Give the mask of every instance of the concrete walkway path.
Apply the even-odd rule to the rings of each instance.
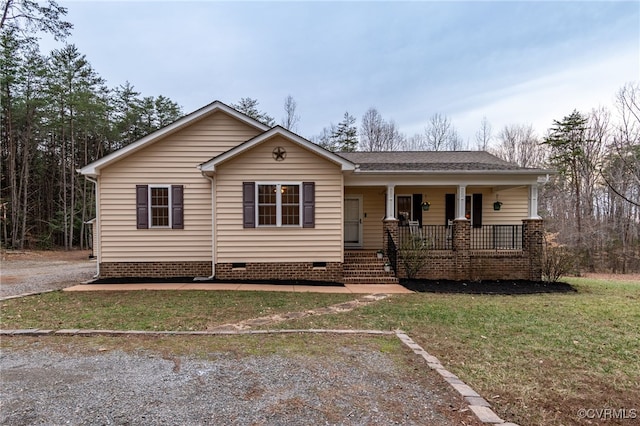
[[[146,290],[208,290],[255,291],[303,292],[328,293],[361,294],[409,294],[414,292],[398,284],[352,285],[348,284],[344,286],[322,286],[288,285],[258,284],[218,283],[213,284],[207,283],[142,283],[140,284],[83,284],[65,288],[64,291],[123,291]]]

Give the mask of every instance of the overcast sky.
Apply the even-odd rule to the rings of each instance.
[[[508,1],[318,2],[300,2],[58,1],[69,10],[67,18],[75,27],[68,42],[76,45],[111,88],[129,81],[144,96],[167,96],[182,106],[186,114],[217,99],[231,105],[243,97],[257,98],[261,109],[280,121],[285,97],[290,94],[296,99],[301,120],[297,132],[306,137],[316,135],[331,122],[338,124],[346,110],[359,120],[369,107],[376,107],[385,119],[393,119],[407,136],[423,131],[430,117],[437,112],[450,118],[464,140],[473,144],[484,115],[492,125],[494,135],[506,124],[532,124],[540,134],[575,108],[585,113],[598,106],[612,107],[615,94],[625,83],[640,80],[640,1],[610,1],[516,2]],[[45,52],[55,45],[43,44]]]

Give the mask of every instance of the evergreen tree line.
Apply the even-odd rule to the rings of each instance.
[[[41,54],[36,38],[26,35],[17,27],[5,26],[0,34],[1,152],[0,206],[2,217],[1,246],[15,249],[61,247],[87,247],[86,221],[95,216],[95,192],[92,183],[77,174],[77,169],[134,141],[149,133],[174,121],[182,114],[181,108],[173,101],[163,96],[141,96],[129,82],[111,89],[75,45],[68,44],[47,54]]]

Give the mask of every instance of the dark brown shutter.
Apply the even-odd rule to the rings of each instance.
[[[415,220],[419,221],[420,226],[422,226],[422,216],[423,218],[422,201],[423,199],[422,194],[413,194],[412,199],[412,209],[413,211],[412,214],[414,222]]]
[[[243,228],[255,228],[255,210],[256,206],[255,193],[255,182],[243,182]]]
[[[136,207],[137,229],[147,229],[149,226],[148,219],[149,221],[148,206],[148,185],[136,185]]]
[[[474,228],[478,228],[482,227],[482,193],[478,194],[472,194],[472,207],[473,211],[472,220],[472,225]]]
[[[171,185],[172,199],[171,204],[172,214],[172,229],[184,229],[184,217],[183,194],[183,185]]]
[[[303,182],[303,228],[315,228],[315,182]]]
[[[456,194],[445,194],[445,225],[449,226],[449,221],[455,220],[455,210]]]

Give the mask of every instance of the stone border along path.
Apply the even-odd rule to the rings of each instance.
[[[434,370],[462,396],[478,419],[484,423],[505,426],[519,426],[514,423],[504,421],[492,410],[490,404],[469,386],[452,373],[445,369],[438,359],[427,352],[403,331],[323,329],[256,330],[250,330],[251,327],[273,324],[292,319],[297,319],[309,316],[351,311],[357,307],[364,306],[390,297],[386,294],[371,294],[352,301],[321,308],[299,312],[293,312],[268,316],[245,320],[234,324],[226,324],[210,328],[206,331],[150,331],[130,330],[126,331],[112,330],[70,329],[50,330],[40,329],[0,330],[0,336],[46,336],[50,335],[63,336],[119,336],[142,335],[148,336],[191,335],[203,336],[230,335],[285,334],[310,333],[343,334],[384,335],[394,335],[398,338],[416,354],[424,358],[430,368]]]

